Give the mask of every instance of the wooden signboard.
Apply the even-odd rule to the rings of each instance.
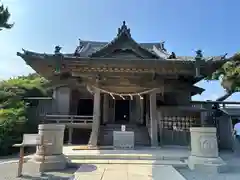
[[[23,136],[23,140],[22,144],[24,145],[31,146],[41,145],[42,137],[41,135],[37,134],[24,134]]]
[[[24,160],[24,147],[35,146],[43,146],[43,155],[42,162],[44,165],[45,157],[45,147],[48,145],[52,145],[52,143],[48,143],[44,142],[44,139],[42,135],[38,134],[24,134],[23,137],[23,142],[20,144],[14,144],[13,147],[20,147],[20,154],[18,166],[18,170],[17,177],[18,177],[22,176],[22,172]],[[44,171],[40,172],[43,173],[43,172]]]

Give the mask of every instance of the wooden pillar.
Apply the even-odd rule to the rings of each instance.
[[[158,121],[160,123],[158,123],[159,137],[160,146],[163,145],[163,126],[162,121],[163,123],[162,119],[163,121],[163,115],[162,111],[157,112],[158,116],[157,114]]]
[[[150,114],[150,104],[149,95],[146,95],[146,101],[145,99],[146,103],[146,117],[145,115],[146,126],[149,127],[150,122],[149,124]]]
[[[150,134],[151,142],[151,146],[158,146],[158,128],[157,117],[156,100],[156,92],[152,92],[150,95]]]
[[[129,100],[129,121],[131,124],[135,124],[136,122],[136,97],[133,97],[133,100]]]
[[[24,160],[24,146],[21,146],[20,149],[20,156],[18,164],[18,170],[17,177],[21,177],[22,176],[22,172]]]
[[[109,119],[108,120],[109,116],[109,95],[108,94],[104,94],[103,105],[103,124],[106,124],[107,123]]]
[[[70,127],[68,129],[69,136],[68,137],[68,144],[71,145],[72,143],[72,139],[73,129],[74,128]]]
[[[93,116],[92,131],[90,137],[88,145],[89,143],[89,145],[95,147],[93,146],[97,146],[98,137],[100,125],[100,117],[101,113],[100,102],[100,92],[97,88],[94,93],[94,105]]]
[[[143,121],[144,117],[144,100],[142,99],[140,99],[140,106],[139,104],[140,110],[140,124],[143,124],[144,120]]]

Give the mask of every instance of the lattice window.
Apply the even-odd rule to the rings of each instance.
[[[163,128],[171,130],[180,131],[189,131],[189,128],[196,125],[197,123],[197,119],[196,117],[186,116],[181,117],[177,116],[166,116],[161,120],[162,128]]]

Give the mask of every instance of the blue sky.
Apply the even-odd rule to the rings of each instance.
[[[3,0],[2,2],[9,7],[9,9],[12,14],[11,21],[16,23],[13,29],[0,32],[0,56],[1,60],[0,71],[0,79],[5,79],[14,76],[31,73],[32,69],[26,65],[22,59],[16,56],[16,52],[23,48],[39,52],[47,52],[52,53],[55,45],[59,45],[63,47],[63,52],[73,52],[78,44],[78,39],[89,40],[109,41],[116,36],[117,28],[121,26],[123,19],[131,29],[132,37],[139,42],[155,42],[166,41],[166,47],[170,52],[173,51],[178,55],[195,55],[194,49],[200,48],[204,51],[204,55],[221,55],[227,52],[230,56],[239,50],[240,35],[239,14],[240,0],[138,0],[20,0]],[[202,95],[193,98],[197,100],[215,99],[225,93],[218,82],[200,82],[197,85],[207,89]],[[239,94],[236,94],[227,100],[240,100]]]

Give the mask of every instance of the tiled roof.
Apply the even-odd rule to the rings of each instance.
[[[139,44],[142,48],[146,49],[151,52],[158,56],[167,60],[174,60],[195,61],[195,56],[177,56],[176,59],[169,59],[170,53],[162,50],[161,48],[160,50],[161,43],[139,43]],[[99,50],[108,44],[108,42],[90,41],[81,41],[81,47],[79,50],[79,55],[82,57],[87,57]],[[212,62],[220,60],[224,56],[206,56],[204,57],[205,61],[212,61]]]
[[[108,44],[108,42],[104,42],[90,41],[81,41],[81,49],[79,49],[79,52],[80,56],[85,57],[86,57],[99,50]],[[140,46],[145,49],[157,55],[158,55],[155,51],[154,53],[154,49],[153,47],[155,46],[160,51],[163,53],[165,53],[159,48],[160,44],[161,43],[139,43]],[[165,54],[164,56],[166,56]]]
[[[192,63],[197,60],[195,56],[177,56],[174,52],[170,53],[164,48],[164,42],[152,43],[139,43],[134,40],[131,36],[130,29],[126,25],[125,20],[122,25],[118,30],[118,34],[112,41],[108,42],[88,41],[84,41],[80,40],[80,43],[73,54],[60,54],[64,57],[71,58],[76,58],[80,57],[87,58],[94,58],[92,57],[98,58],[103,57],[112,51],[115,47],[119,47],[119,43],[121,43],[126,40],[130,43],[133,49],[131,49],[132,51],[136,50],[140,50],[143,58],[148,59],[174,61],[180,61],[184,63]],[[24,50],[24,53],[18,53],[19,56],[27,55],[28,56],[38,56],[39,58],[46,59],[51,56],[54,56],[54,54],[36,53]],[[210,65],[215,64],[215,62],[224,62],[220,60],[224,60],[226,55],[225,56],[221,56],[203,57],[202,61],[206,62],[207,60]],[[122,49],[126,50],[124,44]]]

